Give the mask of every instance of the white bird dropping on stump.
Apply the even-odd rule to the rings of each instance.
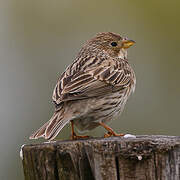
[[[127,138],[136,138],[136,136],[134,135],[128,134],[126,134],[122,137]]]
[[[21,147],[20,152],[20,157],[22,161],[23,159],[23,148],[25,145],[24,143]]]
[[[142,160],[142,156],[140,155],[137,156],[137,157],[140,162]]]

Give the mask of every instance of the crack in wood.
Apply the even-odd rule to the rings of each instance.
[[[156,161],[156,154],[157,153],[153,152],[153,157],[154,165],[155,169],[154,167],[155,180],[158,180],[158,175]]]
[[[55,158],[54,172],[55,178],[57,180],[59,180],[58,169],[57,163],[57,159]],[[55,152],[55,157],[57,157],[56,152],[57,154],[57,149]]]
[[[116,172],[117,176],[117,180],[120,180],[120,176],[119,167],[119,161],[117,155],[115,158]]]

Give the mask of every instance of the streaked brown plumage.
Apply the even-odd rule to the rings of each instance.
[[[105,123],[110,121],[123,110],[125,104],[130,94],[134,91],[136,82],[134,71],[130,66],[127,59],[127,48],[134,44],[134,41],[123,38],[119,35],[114,33],[109,32],[107,33],[100,33],[90,40],[83,46],[78,55],[71,65],[68,66],[65,71],[60,77],[55,87],[52,98],[55,105],[55,112],[51,119],[30,137],[30,139],[36,139],[40,137],[50,140],[54,139],[65,125],[71,122],[72,126],[72,138],[79,137],[74,134],[74,125],[81,131],[91,130],[100,125],[107,129],[110,135],[118,135],[111,130]]]

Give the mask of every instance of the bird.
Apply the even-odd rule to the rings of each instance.
[[[71,125],[71,139],[87,138],[88,136],[76,135],[74,125],[79,132],[84,133],[89,131],[99,126],[101,126],[106,129],[107,133],[105,133],[104,137],[117,136],[123,136],[123,134],[116,133],[112,128],[107,125],[107,123],[113,120],[116,116],[122,112],[129,96],[134,92],[136,83],[135,73],[129,63],[127,56],[127,49],[136,42],[113,32],[102,32],[97,34],[83,45],[77,56],[74,60],[65,70],[60,76],[54,89],[52,99],[55,106],[55,110],[51,119],[29,137],[31,139],[37,139],[41,137],[47,140],[52,141],[57,136],[64,126],[70,123]]]

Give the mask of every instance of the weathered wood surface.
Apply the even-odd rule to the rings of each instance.
[[[137,136],[137,138],[125,138],[119,137],[105,138],[69,141],[59,141],[48,143],[29,145],[25,145],[22,150],[23,152],[23,164],[25,180],[99,180],[180,180],[180,137],[170,136]]]

